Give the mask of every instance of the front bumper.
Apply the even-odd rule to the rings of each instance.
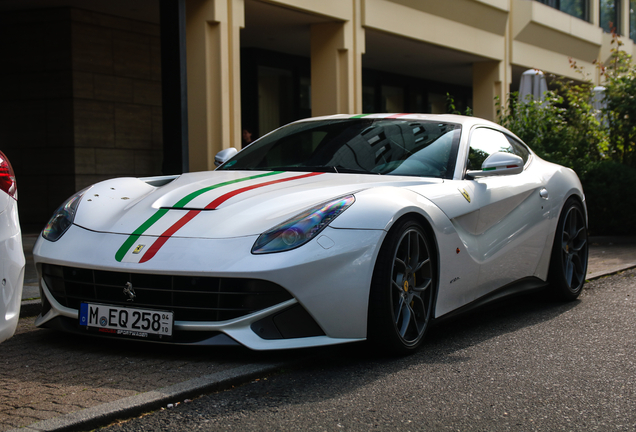
[[[61,239],[54,243],[40,238],[33,249],[45,306],[35,325],[80,332],[84,329],[78,326],[78,308],[65,306],[56,299],[54,287],[49,287],[42,273],[44,264],[119,273],[242,279],[266,281],[281,287],[291,295],[280,302],[242,316],[221,320],[199,320],[177,319],[174,324],[174,343],[223,344],[234,341],[255,350],[297,348],[343,343],[362,340],[366,337],[368,298],[373,268],[385,232],[380,230],[352,230],[327,228],[317,238],[296,250],[266,255],[253,255],[249,252],[257,236],[223,239],[171,238],[153,259],[144,263],[117,262],[115,253],[127,237],[123,235],[99,233],[73,226]],[[283,337],[271,336],[277,332],[272,322],[287,322],[287,327],[297,319],[307,321],[305,315],[319,327],[320,332],[310,332],[311,336],[302,337],[283,331]]]

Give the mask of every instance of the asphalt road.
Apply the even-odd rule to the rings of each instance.
[[[113,431],[164,430],[177,431],[210,430],[236,431],[323,430],[366,430],[549,431],[635,431],[636,425],[636,269],[590,282],[579,300],[566,304],[549,302],[537,295],[516,298],[432,328],[422,349],[407,358],[388,358],[374,355],[361,346],[345,346],[307,352],[311,361],[271,376],[264,376],[245,385],[177,404],[126,422],[112,425],[104,430]]]

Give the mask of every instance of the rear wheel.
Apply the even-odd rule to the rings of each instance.
[[[558,299],[569,301],[576,299],[581,293],[587,271],[588,251],[587,229],[584,209],[581,203],[574,198],[570,198],[565,203],[558,223],[551,258],[549,280],[552,286],[552,291]]]
[[[436,281],[436,268],[430,240],[423,229],[415,220],[407,219],[397,223],[391,230],[382,246],[374,271],[370,295],[368,332],[370,342],[377,346],[387,349],[393,353],[402,354],[413,352],[421,343],[430,322]]]

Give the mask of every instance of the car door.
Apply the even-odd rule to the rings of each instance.
[[[467,176],[463,181],[466,191],[470,196],[472,211],[456,218],[454,223],[473,258],[479,263],[479,274],[470,297],[476,299],[498,288],[520,279],[531,276],[535,273],[545,245],[548,229],[549,208],[546,202],[545,181],[541,175],[538,164],[533,164],[532,155],[525,146],[514,138],[497,130],[486,127],[476,127],[470,132],[466,170],[480,170],[484,159],[496,152],[512,153],[524,159],[524,170],[519,174],[478,177],[471,179]]]

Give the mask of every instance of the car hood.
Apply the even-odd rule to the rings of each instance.
[[[96,184],[86,192],[79,206],[74,223],[88,230],[128,235],[132,234],[200,238],[227,238],[260,234],[282,222],[313,206],[347,194],[351,194],[374,187],[391,186],[403,187],[433,183],[442,183],[440,179],[370,175],[295,172],[219,171],[183,174],[163,186],[156,186],[162,182],[155,179],[122,178],[110,180]]]

